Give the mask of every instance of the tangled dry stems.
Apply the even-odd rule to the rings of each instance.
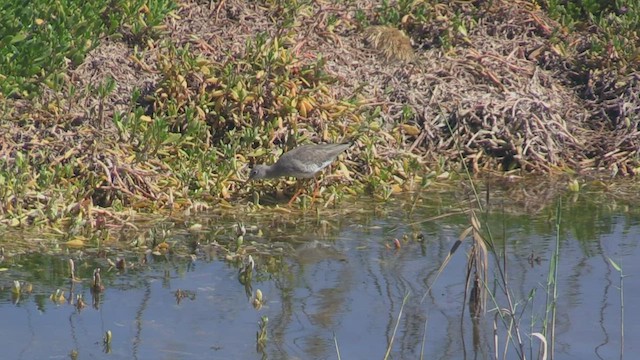
[[[581,75],[571,61],[578,55],[562,53],[552,40],[553,30],[559,26],[529,4],[493,1],[478,11],[465,4],[439,5],[433,9],[440,15],[432,23],[420,24],[409,18],[402,24],[417,50],[412,56],[391,56],[409,53],[407,42],[378,42],[353,19],[357,9],[375,22],[376,8],[369,0],[340,4],[318,2],[300,7],[295,15],[263,3],[227,0],[214,7],[195,1],[183,1],[176,16],[167,17],[168,41],[177,48],[187,47],[212,63],[226,63],[241,58],[248,40],[261,32],[286,40],[301,66],[325,58],[324,68],[335,80],[322,102],[329,104],[349,100],[358,105],[340,121],[321,120],[317,111],[295,121],[309,137],[328,140],[322,132],[328,125],[353,132],[345,135],[357,136],[363,119],[375,112],[381,121],[380,130],[365,129],[365,137],[374,143],[379,164],[398,167],[407,156],[430,168],[439,163],[457,164],[461,159],[475,171],[520,169],[539,174],[602,171],[624,175],[635,175],[640,165],[640,77],[636,72],[625,78],[612,73],[593,71],[589,81],[575,82]],[[39,104],[14,101],[5,117],[14,120],[2,123],[0,156],[10,164],[18,151],[28,155],[31,164],[73,162],[77,178],[92,179],[96,186],[90,194],[76,194],[79,199],[89,195],[97,205],[109,206],[114,198],[121,198],[128,204],[144,198],[148,203],[168,201],[170,189],[177,187],[177,194],[187,197],[186,185],[172,178],[171,167],[163,164],[159,156],[143,162],[131,158],[137,147],[120,141],[112,123],[97,124],[96,115],[100,106],[108,121],[115,113],[134,109],[130,101],[134,88],[150,95],[162,85],[161,59],[166,59],[164,46],[149,47],[141,54],[123,42],[106,41],[89,55],[83,65],[69,72],[69,83],[82,90],[87,84],[98,84],[108,77],[114,78],[118,89],[102,100],[93,92],[83,90],[61,108],[51,105],[70,95],[68,87],[58,93],[46,91]],[[471,26],[464,34],[454,34],[452,48],[443,47],[438,40],[452,25],[453,6]],[[370,163],[355,166],[361,177],[377,173]],[[270,142],[286,142],[290,132],[272,134]],[[194,73],[195,78],[186,79],[187,91],[195,91],[199,74]],[[252,103],[253,116],[262,116],[270,110]],[[237,126],[253,126],[239,121]],[[402,168],[395,173],[404,177]],[[232,186],[224,189],[242,190]]]

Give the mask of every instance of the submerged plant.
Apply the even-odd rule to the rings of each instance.
[[[263,353],[265,350],[268,338],[267,332],[268,318],[267,316],[262,316],[258,324],[259,328],[256,334],[256,348],[258,352]]]

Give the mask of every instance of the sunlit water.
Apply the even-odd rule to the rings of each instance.
[[[489,297],[486,314],[473,321],[464,298],[466,262],[471,239],[467,237],[439,276],[437,271],[460,235],[470,224],[468,213],[433,218],[469,208],[444,196],[428,195],[416,202],[398,201],[383,205],[361,204],[366,210],[323,210],[317,218],[316,213],[244,215],[232,222],[215,216],[191,221],[205,225],[197,235],[176,224],[167,240],[194,251],[157,257],[141,250],[59,254],[54,256],[38,254],[7,256],[0,265],[0,345],[3,359],[67,359],[74,350],[80,359],[338,359],[382,359],[392,338],[391,359],[418,359],[423,351],[425,359],[493,359],[495,304]],[[514,215],[494,208],[489,224],[500,254],[506,248],[508,283],[527,359],[538,359],[539,341],[531,339],[531,332],[541,332],[546,314],[547,288],[550,261],[559,238],[558,299],[555,326],[555,359],[605,359],[637,357],[640,352],[640,311],[636,305],[640,299],[640,216],[627,208],[612,209],[612,203],[597,205],[582,197],[576,201],[564,200],[560,236],[556,236],[554,203],[536,214]],[[243,246],[256,242],[262,250],[251,255],[256,265],[250,285],[239,278],[240,262],[225,261],[225,251],[209,245],[215,241],[236,247],[234,224],[239,220],[249,228]],[[89,279],[95,267],[101,267],[105,290],[96,297],[89,290]],[[33,283],[33,292],[16,298],[10,293],[13,279]],[[494,258],[489,256],[489,290],[501,294]],[[114,259],[125,255],[131,267],[123,272],[109,266],[105,258]],[[82,281],[70,285],[67,259],[74,258]],[[265,348],[257,346],[256,334],[262,317],[267,317]],[[505,351],[505,324],[498,322],[499,358]],[[623,278],[625,308],[621,306],[620,274],[608,259],[614,260],[628,277]],[[264,295],[264,306],[255,309],[250,294],[259,288]],[[57,289],[64,290],[67,301],[56,305],[48,296]],[[283,256],[260,255],[271,245],[282,250]],[[72,304],[80,293],[88,306],[79,310]],[[515,343],[508,343],[506,359],[516,359]],[[112,331],[112,342],[107,348],[103,341],[106,331]],[[186,290],[188,295],[177,302],[176,290]],[[500,308],[508,307],[504,295],[497,296]],[[0,242],[4,246],[13,239],[3,236]]]

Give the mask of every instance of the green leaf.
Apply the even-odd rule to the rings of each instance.
[[[28,34],[24,32],[21,32],[12,37],[10,44],[13,44],[24,41],[27,38]]]

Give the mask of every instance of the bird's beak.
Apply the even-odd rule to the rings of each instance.
[[[251,166],[250,166],[247,164],[243,166],[242,171],[244,174],[247,168],[248,168],[248,174],[247,179],[242,184],[246,186],[252,180],[251,173]]]

